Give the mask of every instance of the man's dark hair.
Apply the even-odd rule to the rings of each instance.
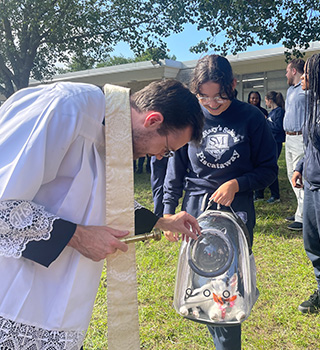
[[[305,73],[304,72],[304,68],[305,62],[303,59],[293,59],[289,64],[291,69],[294,68],[301,74]]]
[[[234,78],[231,66],[229,62],[225,57],[217,55],[206,55],[198,61],[193,73],[193,77],[191,83],[191,91],[196,94],[200,94],[200,89],[203,84],[211,81],[220,85],[220,97],[224,98],[227,97],[227,99],[232,100],[235,96],[233,85]]]
[[[160,135],[166,135],[170,131],[176,131],[184,129],[190,125],[192,128],[192,140],[198,142],[201,140],[204,121],[203,113],[197,99],[185,85],[178,81],[171,79],[167,80],[157,81],[151,83],[131,96],[131,107],[140,112],[153,111],[160,112],[164,118],[163,124],[158,131]]]

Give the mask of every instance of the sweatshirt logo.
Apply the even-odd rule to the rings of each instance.
[[[228,142],[228,134],[224,134],[220,133],[222,134],[217,134],[208,136],[206,144],[205,151],[212,155],[215,159],[216,161],[220,159],[225,152],[229,149]]]
[[[208,129],[203,132],[203,136],[204,150],[198,153],[197,154],[198,160],[204,165],[211,168],[224,168],[230,166],[236,159],[240,158],[239,153],[234,149],[230,155],[229,159],[227,159],[223,162],[219,162],[224,154],[230,151],[230,148],[232,148],[241,141],[243,137],[237,134],[234,129],[230,129],[226,127],[223,127],[219,126]],[[210,162],[210,156],[214,158]]]

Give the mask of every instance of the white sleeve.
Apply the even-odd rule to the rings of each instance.
[[[57,217],[47,211],[56,212],[49,207],[38,205],[44,203],[36,200],[39,189],[51,183],[56,177],[62,161],[68,152],[72,143],[77,137],[83,121],[84,115],[92,113],[97,114],[97,119],[101,117],[92,106],[100,106],[104,98],[102,93],[97,87],[83,84],[60,83],[19,90],[2,105],[0,109],[0,232],[0,255],[14,257],[20,257],[27,244],[32,241],[49,240],[53,222]],[[64,172],[65,176],[71,178],[75,174]],[[56,198],[52,198],[51,202],[55,203]]]
[[[6,101],[0,110],[0,187],[0,200],[15,199],[33,200],[41,185],[52,181],[55,177],[60,163],[78,132],[80,121],[78,107],[74,98],[68,98],[65,91],[60,93],[55,86],[44,88],[29,88],[19,91]]]

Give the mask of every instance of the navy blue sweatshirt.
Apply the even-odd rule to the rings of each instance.
[[[189,191],[189,195],[197,195],[207,193],[212,194],[220,185],[232,179],[237,179],[239,186],[239,193],[264,188],[271,184],[277,176],[278,169],[277,165],[276,144],[265,118],[257,108],[249,104],[234,99],[229,108],[218,116],[212,116],[204,107],[205,123],[203,134],[203,138],[199,146],[191,143],[176,152],[173,158],[169,159],[164,188],[164,214],[174,214],[176,208],[184,190]]]
[[[280,107],[276,107],[275,109],[271,110],[268,116],[267,121],[271,129],[273,135],[275,139],[275,141],[281,143],[285,141],[285,132],[283,128],[283,122],[285,111],[284,109]]]

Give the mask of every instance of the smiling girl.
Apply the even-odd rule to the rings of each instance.
[[[182,206],[184,210],[197,217],[207,205],[210,197],[215,201],[212,209],[216,209],[219,203],[226,211],[230,205],[237,212],[247,226],[250,234],[251,244],[253,240],[253,230],[255,223],[255,213],[253,199],[253,191],[268,186],[276,178],[277,170],[276,145],[265,117],[257,108],[247,103],[235,99],[236,80],[233,75],[231,65],[226,58],[216,55],[209,55],[200,59],[195,69],[191,85],[192,92],[197,96],[205,116],[205,124],[200,145],[190,143],[182,149],[177,151],[173,157],[169,159],[164,189],[164,214],[173,215],[184,190],[185,194]],[[241,327],[216,327],[208,326],[213,338],[217,350],[241,350]],[[171,241],[178,241],[178,236],[170,232],[165,232],[166,238]]]

